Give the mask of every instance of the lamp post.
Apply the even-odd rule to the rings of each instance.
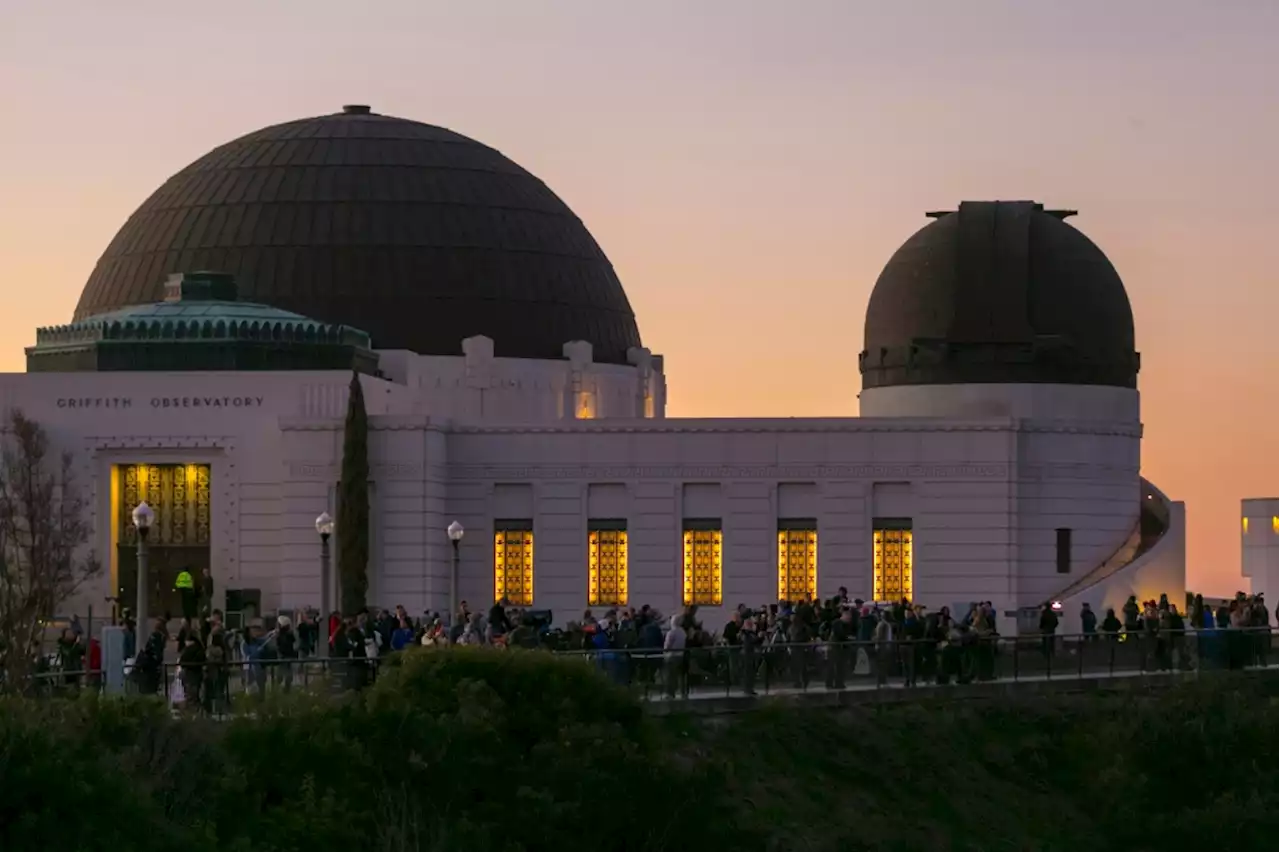
[[[334,519],[325,511],[315,519],[315,527],[321,541],[320,553],[321,565],[321,607],[319,631],[321,646],[317,649],[321,656],[327,657],[329,652],[329,619],[331,607],[330,594],[330,539],[334,530]]]
[[[136,648],[140,653],[144,641],[149,632],[147,625],[148,609],[148,557],[147,540],[149,530],[156,514],[146,502],[142,501],[132,511],[131,517],[137,533],[136,602],[135,624]]]
[[[451,627],[456,616],[458,604],[459,554],[459,547],[465,531],[463,525],[455,520],[448,526],[446,531],[452,546],[452,553],[449,600],[449,623]]]

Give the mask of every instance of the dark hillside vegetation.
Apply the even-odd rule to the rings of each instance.
[[[771,706],[728,718],[649,717],[634,700],[581,664],[534,653],[458,649],[409,653],[363,694],[342,699],[295,696],[228,723],[172,720],[157,700],[9,701],[0,705],[0,850],[59,847],[77,850],[223,852],[333,849],[510,852],[591,848],[661,851],[734,847],[746,850],[1167,850],[1199,847],[1201,837],[1232,850],[1274,848],[1277,814],[1277,715],[1274,680],[1207,680],[1147,696],[1095,695],[1013,703],[936,701],[830,711]]]

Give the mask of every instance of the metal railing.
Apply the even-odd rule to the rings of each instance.
[[[234,660],[225,663],[193,665],[170,661],[153,668],[125,666],[125,694],[161,695],[172,702],[219,715],[227,713],[246,698],[261,698],[269,692],[303,691],[313,693],[333,693],[362,688],[375,679],[380,661],[376,658],[299,657],[290,659]],[[102,671],[46,671],[33,676],[35,697],[69,696],[105,690],[106,679]]]
[[[979,637],[956,643],[916,640],[789,643],[767,642],[754,646],[718,644],[672,651],[655,648],[621,648],[549,652],[597,667],[605,677],[650,701],[762,695],[946,687],[954,685],[1060,681],[1181,674],[1277,666],[1277,631],[1271,628],[1188,631],[1181,634],[1076,634],[1051,636]],[[235,661],[207,667],[168,662],[150,671],[129,672],[127,692],[163,695],[192,709],[221,715],[248,698],[296,690],[327,694],[361,688],[376,678],[379,658],[308,658]],[[34,676],[36,695],[72,694],[103,689],[102,671],[51,671]]]
[[[1209,671],[1277,666],[1277,631],[1271,627],[1148,635],[1137,633],[973,638],[957,643],[924,640],[868,641],[761,644],[752,648],[722,644],[671,651],[659,649],[610,649],[565,652],[599,668],[610,680],[637,691],[646,700],[680,699],[951,686],[955,685],[1058,681],[1188,674]]]

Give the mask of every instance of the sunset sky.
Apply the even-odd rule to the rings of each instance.
[[[1072,222],[1107,251],[1127,285],[1138,325],[1146,476],[1189,508],[1189,586],[1208,593],[1227,593],[1239,586],[1239,500],[1278,491],[1277,4],[1274,0],[964,0],[750,2],[746,0],[498,0],[369,2],[237,0],[209,3],[4,0],[0,29],[0,276],[8,295],[0,319],[0,369],[18,371],[36,326],[66,322],[96,258],[134,208],[167,177],[223,141],[271,123],[337,111],[346,102],[449,127],[498,148],[548,183],[590,227],[624,281],[647,346],[667,357],[671,416],[856,415],[863,316],[871,288],[888,255],[935,210],[979,199],[1031,199],[1081,211]]]

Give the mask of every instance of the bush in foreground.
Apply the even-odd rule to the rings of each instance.
[[[654,719],[587,665],[536,654],[453,649],[400,656],[364,694],[338,699],[295,695],[228,724],[172,721],[159,702],[134,699],[0,704],[0,849],[35,849],[55,843],[75,850],[170,850],[236,852],[330,848],[528,852],[602,846],[657,851],[728,846],[783,850],[1166,850],[1207,831],[1233,849],[1259,849],[1275,829],[1277,764],[1275,684],[1222,679],[1143,697],[1097,695],[1023,702],[930,702],[829,711],[767,706],[734,717]]]
[[[229,723],[171,721],[158,701],[91,699],[41,704],[9,703],[0,708],[0,849],[36,849],[52,840],[78,850],[281,850],[335,848],[406,850],[532,850],[572,848],[586,837],[623,837],[637,848],[664,849],[707,835],[711,791],[695,767],[677,762],[635,700],[587,667],[545,655],[457,649],[405,654],[363,694],[336,699],[306,696],[271,702]]]

